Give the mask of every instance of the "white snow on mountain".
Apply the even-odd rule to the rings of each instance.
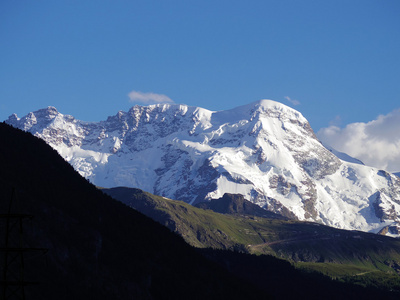
[[[326,148],[336,156],[340,159],[347,162],[353,163],[360,164],[364,165],[365,164],[361,161],[343,152],[338,151],[329,145],[322,143],[325,148]]]
[[[247,199],[271,211],[302,220],[314,221],[338,228],[377,232],[384,228],[391,228],[389,234],[397,237],[396,228],[400,213],[400,178],[389,173],[367,166],[345,154],[323,146],[316,137],[308,122],[298,111],[271,100],[263,100],[225,111],[214,112],[202,108],[183,105],[165,104],[132,107],[128,112],[121,111],[104,121],[90,123],[77,120],[70,116],[61,114],[53,107],[36,111],[20,119],[14,113],[6,122],[40,137],[59,152],[80,174],[99,186],[107,187],[122,186],[136,187],[163,196],[192,203],[221,197],[225,192],[242,194]]]

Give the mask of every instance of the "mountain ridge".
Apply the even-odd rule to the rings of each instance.
[[[101,122],[83,122],[61,114],[51,107],[31,113],[20,119],[14,114],[6,122],[31,133],[43,139],[59,152],[82,175],[96,185],[105,187],[122,186],[136,187],[158,195],[180,200],[193,204],[203,201],[222,197],[226,193],[242,194],[244,198],[272,212],[296,219],[313,221],[339,228],[377,232],[387,226],[396,226],[400,213],[400,180],[392,174],[369,167],[342,160],[320,143],[306,119],[299,112],[280,103],[270,100],[262,100],[230,110],[215,112],[200,108],[174,104],[163,104],[147,106],[134,106],[127,112],[120,112]]]
[[[275,219],[288,220],[288,218],[282,216],[263,209],[257,205],[245,199],[243,195],[237,194],[233,194],[225,193],[222,198],[216,199],[212,199],[209,201],[199,202],[193,206],[204,209],[210,209],[216,212],[224,214],[248,215],[261,217]]]
[[[152,218],[172,231],[180,235],[190,244],[199,248],[227,249],[264,256],[266,254],[285,259],[298,267],[317,271],[333,277],[354,281],[354,277],[365,278],[363,274],[375,273],[375,277],[367,285],[385,286],[384,282],[390,278],[392,290],[400,291],[400,240],[379,235],[357,231],[348,231],[334,228],[314,223],[284,219],[272,214],[255,217],[250,202],[246,202],[241,195],[225,194],[222,198],[213,200],[205,207],[201,205],[192,206],[186,203],[157,196],[137,189],[122,187],[101,190],[105,193]],[[247,204],[250,204],[249,214],[245,214]]]

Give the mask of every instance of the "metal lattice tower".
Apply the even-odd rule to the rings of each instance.
[[[13,187],[7,213],[1,213],[0,216],[1,227],[4,231],[4,239],[0,249],[2,261],[2,279],[0,283],[2,287],[1,295],[1,299],[7,300],[10,299],[25,299],[25,286],[37,283],[35,282],[30,282],[25,280],[25,265],[24,256],[26,253],[30,253],[38,251],[45,253],[47,249],[25,247],[24,242],[24,235],[23,226],[26,220],[30,220],[34,217],[28,214],[18,213],[14,207],[15,206],[16,195],[15,190]]]

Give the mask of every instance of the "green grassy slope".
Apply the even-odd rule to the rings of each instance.
[[[268,254],[285,259],[293,263],[298,267],[307,270],[314,270],[335,278],[361,283],[363,278],[371,284],[374,280],[370,278],[372,274],[384,282],[392,281],[393,288],[400,291],[400,278],[397,274],[400,269],[400,240],[368,233],[342,230],[314,223],[256,217],[247,215],[238,215],[220,214],[213,211],[197,208],[181,201],[176,201],[153,195],[137,189],[123,188],[104,189],[104,192],[149,216],[179,234],[191,245],[202,248],[209,247],[224,249],[234,249],[253,254]]]

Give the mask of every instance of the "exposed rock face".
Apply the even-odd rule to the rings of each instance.
[[[248,215],[261,217],[275,219],[281,219],[288,220],[284,216],[273,213],[264,209],[245,199],[243,195],[237,194],[231,194],[225,193],[222,198],[217,199],[213,199],[210,201],[201,202],[196,204],[195,206],[204,209],[210,209],[216,212],[225,214],[229,214]]]
[[[225,193],[240,194],[246,199],[272,212],[301,220],[309,220],[340,228],[378,232],[382,228],[399,219],[400,205],[400,179],[394,175],[366,166],[338,159],[333,150],[325,148],[317,139],[307,120],[297,111],[274,101],[264,100],[227,111],[214,112],[201,108],[170,104],[132,107],[128,112],[120,112],[104,121],[93,123],[83,122],[62,114],[52,107],[31,113],[20,119],[14,114],[6,122],[29,132],[43,139],[59,152],[80,174],[99,186],[107,187],[120,186],[136,187],[159,195],[193,204],[206,200],[221,198]]]

